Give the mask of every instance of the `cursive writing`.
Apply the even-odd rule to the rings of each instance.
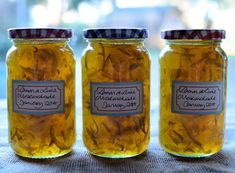
[[[208,86],[209,87],[199,86],[181,86],[177,89],[176,94],[176,100],[177,104],[180,108],[181,109],[200,110],[212,110],[217,108],[219,103],[219,91],[218,87]]]
[[[50,108],[57,107],[58,104],[60,104],[60,100],[58,96],[59,96],[60,91],[57,86],[21,86],[23,85],[17,87],[16,90],[16,101],[19,108],[34,110],[46,109]]]

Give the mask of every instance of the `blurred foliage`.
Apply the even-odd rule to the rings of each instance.
[[[234,0],[211,0],[209,1],[215,2],[222,8],[227,8],[231,5],[234,4]]]
[[[80,3],[84,1],[88,2],[92,0],[69,0],[69,8],[72,9],[77,9],[77,8],[79,4]]]
[[[84,1],[88,2],[92,0],[67,0],[69,4],[69,9],[77,9],[77,8],[79,4],[80,3]],[[26,0],[28,5],[31,5],[29,6],[36,4],[43,3],[47,3],[47,0]]]
[[[26,0],[26,1],[28,5],[32,5],[40,3],[45,3],[47,1],[45,0]]]

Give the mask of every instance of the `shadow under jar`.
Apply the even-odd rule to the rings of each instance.
[[[225,30],[168,30],[162,32],[162,38],[166,40],[166,46],[162,51],[160,57],[160,134],[159,136],[161,145],[165,151],[174,155],[186,157],[202,157],[209,156],[220,151],[223,145],[224,139],[225,113],[226,91],[227,58],[225,52],[220,48],[221,39],[225,38]]]
[[[82,57],[82,79],[83,101],[83,141],[88,150],[94,155],[111,158],[122,158],[135,156],[144,152],[148,146],[149,140],[149,132],[150,126],[149,122],[150,100],[150,61],[148,52],[144,46],[143,40],[148,37],[146,29],[88,29],[84,31],[84,36],[88,42],[88,46],[85,50]]]
[[[9,128],[9,138],[11,146],[17,155],[30,158],[51,158],[61,156],[70,152],[75,141],[75,59],[72,51],[68,43],[69,39],[73,36],[71,29],[36,28],[35,28],[24,28],[20,29],[9,29],[9,36],[14,44],[8,52],[6,61],[8,69],[7,78],[8,92],[8,106]]]

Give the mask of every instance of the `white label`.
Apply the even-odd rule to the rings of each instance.
[[[176,113],[189,114],[217,114],[221,112],[222,111],[223,91],[223,87],[224,83],[222,82],[185,82],[173,81],[172,86],[172,112]]]
[[[25,114],[42,115],[52,114],[59,113],[64,113],[64,81],[22,81],[14,80],[12,81],[13,91],[12,89],[13,95],[13,112]]]
[[[117,116],[126,115],[130,115],[139,114],[143,112],[143,82],[132,82],[110,83],[105,83],[91,82],[90,86],[91,90],[91,112],[92,114],[101,115],[119,115]]]

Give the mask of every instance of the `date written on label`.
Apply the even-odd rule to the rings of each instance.
[[[64,82],[62,81],[47,81],[43,82],[35,81],[13,81],[13,111],[19,113],[29,114],[42,115],[57,113],[64,113]]]
[[[172,101],[172,112],[178,113],[199,114],[214,114],[219,113],[222,111],[223,89],[223,82],[180,82],[174,81],[172,86],[173,90]]]
[[[132,115],[142,113],[143,109],[143,83],[141,82],[113,83],[96,83],[92,82],[91,85],[91,112],[92,114],[103,115]]]

